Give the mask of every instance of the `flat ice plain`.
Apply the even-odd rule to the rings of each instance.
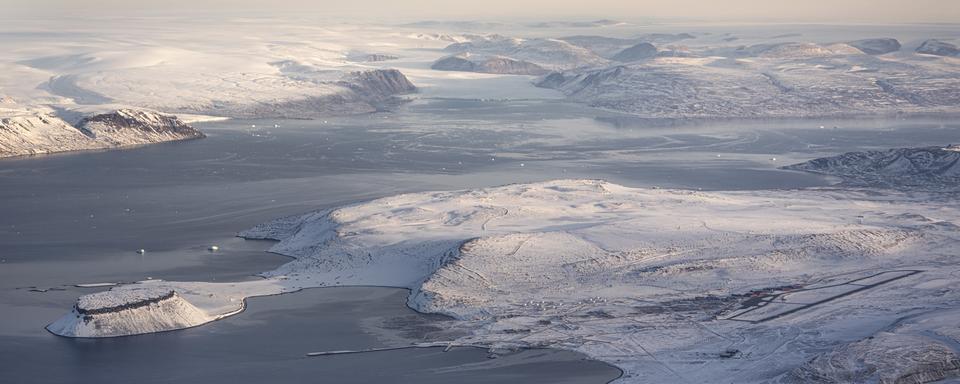
[[[624,370],[620,382],[928,382],[957,376],[959,370],[956,248],[958,244],[957,161],[859,164],[814,171],[836,176],[841,184],[823,188],[703,192],[689,189],[635,188],[595,179],[576,178],[449,191],[409,193],[286,217],[240,232],[244,238],[278,240],[269,251],[295,258],[256,280],[237,282],[144,281],[81,297],[75,307],[47,328],[60,336],[97,338],[140,334],[198,326],[243,311],[245,299],[318,287],[372,285],[410,288],[408,305],[416,310],[453,316],[448,326],[466,334],[418,346],[480,346],[496,352],[545,347],[576,351]],[[23,24],[18,38],[41,43],[36,50],[6,49],[0,73],[2,107],[10,127],[43,118],[68,131],[79,116],[132,108],[182,116],[185,122],[218,118],[312,118],[390,110],[398,103],[418,99],[496,100],[505,103],[560,99],[600,109],[608,121],[623,122],[625,139],[663,141],[662,146],[681,145],[677,137],[632,135],[630,131],[648,122],[665,131],[674,118],[795,118],[879,114],[896,116],[957,113],[957,57],[921,48],[931,39],[956,42],[956,31],[942,26],[822,30],[800,28],[799,34],[773,35],[769,28],[663,26],[664,35],[645,35],[656,44],[658,55],[617,62],[649,26],[508,26],[509,38],[439,24],[369,27],[344,24],[320,27],[255,19],[227,23],[246,32],[250,44],[223,44],[236,38],[213,32],[223,25],[197,26],[208,40],[181,45],[185,32],[169,26],[142,36],[121,26],[77,27],[80,45],[48,47],[48,37]],[[558,77],[432,70],[434,60],[473,50],[478,57],[501,56],[562,72]],[[419,89],[417,94],[389,91],[377,97],[357,90],[356,73],[395,69]],[[552,136],[530,131],[524,142],[561,150],[566,142],[590,140],[594,132],[568,130]],[[489,161],[536,161],[535,152],[512,153],[507,146]],[[594,153],[607,161],[630,160],[637,154],[623,147]],[[938,177],[906,189],[896,178],[920,178],[916,172],[937,172]],[[879,176],[894,171],[888,183],[858,182],[858,171]],[[880,41],[878,33],[895,33],[900,48],[888,51]],[[569,38],[582,30],[618,38]],[[365,87],[396,83],[395,72]],[[713,137],[722,142],[732,135],[720,131]],[[956,153],[945,141],[937,150]]]

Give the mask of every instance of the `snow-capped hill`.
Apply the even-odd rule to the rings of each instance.
[[[0,119],[0,157],[4,157],[86,149],[91,140],[80,131],[58,117],[42,112],[35,112],[24,115],[16,115]]]
[[[874,55],[879,55],[899,51],[901,47],[901,45],[899,41],[893,38],[875,38],[871,39],[864,39],[846,43],[852,46],[867,54]]]
[[[840,116],[869,114],[960,112],[960,78],[953,76],[947,63],[933,62],[922,65],[896,61],[900,57],[877,59],[847,44],[834,44],[829,46],[781,44],[748,49],[708,49],[704,51],[677,51],[674,56],[659,53],[654,58],[603,68],[580,68],[549,75],[536,84],[541,87],[556,89],[564,93],[571,100],[600,108],[658,118],[722,118]]]
[[[918,308],[942,308],[956,303],[957,293],[942,288],[953,283],[957,205],[937,202],[875,200],[874,193],[844,190],[712,192],[633,188],[598,180],[557,180],[459,191],[408,193],[280,219],[243,232],[241,236],[279,240],[270,250],[296,259],[263,275],[263,280],[228,283],[155,282],[150,286],[171,290],[212,320],[241,310],[243,297],[282,293],[309,287],[355,285],[409,287],[408,305],[419,310],[449,314],[463,321],[451,322],[471,333],[448,344],[500,347],[555,347],[579,351],[624,369],[624,382],[672,382],[673,372],[652,369],[647,355],[671,356],[672,361],[700,364],[688,382],[741,382],[742,364],[726,364],[719,355],[735,347],[759,378],[786,374],[825,349],[821,343],[839,344],[859,338],[850,328],[883,326]],[[139,304],[148,300],[166,297],[170,291],[158,290],[145,296],[126,291],[148,284],[119,286],[99,297],[81,298],[82,308],[116,308],[127,303],[139,306],[104,316],[93,336],[112,336],[120,332],[176,329],[186,323],[167,319],[183,312]],[[923,269],[923,280],[908,278],[919,271],[892,271],[907,285],[893,284],[857,296],[856,304],[829,298],[871,288],[863,281],[884,282],[886,269]],[[82,323],[83,314],[74,309],[50,329],[74,329],[69,325]],[[825,333],[795,331],[816,327]],[[780,313],[779,321],[763,321]]]
[[[148,286],[103,292],[82,296],[78,300],[72,311],[48,326],[48,330],[57,335],[72,337],[97,337],[130,335],[186,328],[209,322],[213,319],[204,312],[185,300],[172,289]]]
[[[589,50],[604,58],[610,58],[624,50],[643,43],[658,44],[668,44],[687,39],[693,39],[695,36],[685,33],[672,34],[668,33],[650,33],[631,38],[618,38],[602,36],[582,35],[578,35],[558,38],[559,39],[584,48]]]
[[[402,73],[398,70],[394,69],[378,69],[374,70],[353,72],[345,76],[343,81],[344,85],[352,89],[361,95],[372,100],[382,100],[393,96],[411,93],[417,90],[416,86]]]
[[[953,44],[935,39],[931,39],[923,42],[916,50],[917,53],[939,56],[954,57],[960,56],[960,48]]]
[[[445,51],[458,55],[470,54],[470,61],[481,62],[490,57],[503,57],[514,61],[530,63],[551,70],[568,69],[606,64],[607,60],[586,49],[562,40],[541,38],[533,39],[525,39],[495,35],[491,35],[481,39],[477,39],[469,42],[453,44],[447,47]]]
[[[498,74],[531,75],[541,75],[549,73],[550,71],[538,65],[528,62],[501,56],[491,56],[485,58],[467,54],[460,54],[439,59],[431,65],[431,69],[437,70],[471,72]]]
[[[840,177],[848,185],[881,187],[914,188],[939,190],[960,188],[960,145],[943,147],[901,148],[882,151],[852,152],[833,157],[821,158],[783,168],[787,169],[798,170]]]
[[[947,310],[925,315],[908,317],[894,327],[853,342],[842,344],[825,353],[819,355],[788,374],[789,382],[838,383],[929,383],[960,376],[960,357],[956,348],[960,340],[960,330],[955,323],[960,312]]]
[[[612,60],[623,62],[629,62],[649,59],[657,56],[658,51],[656,47],[649,43],[643,42],[623,50],[612,57]]]
[[[84,134],[96,140],[103,141],[113,146],[119,146],[143,144],[168,141],[195,139],[206,137],[201,132],[184,123],[176,116],[157,113],[150,111],[134,109],[119,109],[113,112],[94,115],[81,119],[77,126]]]
[[[13,116],[0,119],[0,157],[96,149],[105,149],[136,145],[203,138],[203,134],[174,116],[138,109],[120,109],[110,112],[90,115],[82,118],[75,126],[48,112],[25,110],[14,111],[0,109],[0,112],[12,114]]]

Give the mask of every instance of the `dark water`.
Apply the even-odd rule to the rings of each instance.
[[[226,321],[218,321],[201,327],[166,333],[106,339],[41,338],[37,336],[5,337],[0,356],[4,368],[0,373],[0,383],[86,383],[106,382],[127,383],[187,383],[298,382],[353,383],[385,382],[394,383],[476,383],[487,382],[566,383],[602,382],[618,376],[620,371],[599,362],[584,360],[580,355],[559,351],[535,350],[489,359],[485,351],[469,348],[456,348],[446,352],[439,348],[423,348],[322,357],[305,357],[307,352],[409,345],[399,337],[381,337],[398,331],[380,325],[394,323],[398,318],[409,328],[444,321],[413,313],[404,306],[406,290],[358,287],[354,288],[314,289],[286,295],[250,299],[248,310]]]
[[[200,124],[208,139],[121,150],[0,160],[0,334],[0,383],[119,381],[312,381],[305,378],[334,376],[333,382],[401,381],[412,382],[605,382],[620,374],[616,369],[566,353],[533,351],[490,363],[483,351],[465,349],[446,353],[425,349],[306,359],[305,351],[395,345],[398,339],[369,336],[381,331],[361,324],[376,316],[420,316],[423,321],[442,321],[413,313],[402,306],[402,292],[388,289],[327,289],[252,300],[248,312],[210,325],[183,331],[110,340],[69,340],[49,335],[42,327],[64,313],[79,295],[102,289],[76,288],[72,284],[134,281],[148,278],[215,281],[251,279],[255,272],[270,270],[288,259],[262,252],[270,243],[236,239],[234,233],[275,217],[409,191],[455,189],[562,178],[604,178],[626,185],[713,189],[803,188],[827,183],[823,178],[778,170],[778,166],[823,155],[866,148],[944,144],[960,138],[958,126],[934,121],[784,122],[780,123],[654,124],[604,116],[581,107],[548,102],[501,103],[454,100],[423,100],[404,106],[398,112],[316,121],[238,121]],[[213,243],[222,248],[217,254],[205,251]]]

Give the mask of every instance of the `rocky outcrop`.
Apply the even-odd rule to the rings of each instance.
[[[797,164],[784,167],[784,169],[797,170],[840,177],[846,185],[860,186],[942,190],[960,188],[960,146],[955,145],[944,147],[902,148],[880,151],[852,152],[832,157],[820,158]]]
[[[203,133],[188,125],[175,116],[162,114],[143,110],[129,109],[120,109],[113,112],[94,115],[84,118],[77,124],[77,128],[86,135],[96,140],[104,141],[115,146],[143,144],[165,141],[185,140],[206,137]]]
[[[916,50],[916,53],[950,57],[956,57],[960,56],[960,48],[953,44],[934,39],[930,39],[922,43]]]
[[[96,149],[107,149],[127,146],[203,138],[204,134],[184,123],[176,117],[146,110],[134,109],[120,109],[110,112],[91,115],[83,118],[73,126],[55,115],[36,111],[20,111],[16,116],[0,119],[0,157]]]
[[[622,51],[612,57],[613,60],[621,62],[629,62],[649,59],[657,56],[658,51],[656,47],[649,43],[645,42],[641,42]]]
[[[901,45],[899,41],[893,38],[874,38],[872,39],[866,39],[849,42],[848,44],[870,55],[879,55],[899,51],[901,47]]]
[[[362,96],[373,100],[378,101],[397,95],[412,93],[417,90],[416,86],[410,82],[408,78],[398,70],[394,69],[378,69],[376,70],[354,72],[347,75],[342,83],[345,86],[353,90]]]

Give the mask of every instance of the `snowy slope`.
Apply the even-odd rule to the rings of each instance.
[[[807,361],[838,343],[853,342],[883,329],[909,313],[955,307],[958,293],[952,273],[960,273],[953,261],[960,213],[952,197],[884,195],[851,191],[803,191],[703,192],[629,188],[597,180],[561,180],[472,190],[407,194],[279,219],[240,234],[246,237],[280,240],[270,251],[294,257],[293,261],[263,275],[266,280],[229,284],[157,282],[213,318],[238,310],[237,298],[332,285],[386,285],[412,288],[409,305],[418,310],[452,315],[473,334],[448,343],[503,348],[546,347],[573,349],[625,369],[625,382],[700,382],[759,382],[796,371]],[[762,320],[809,302],[829,301],[767,322]],[[770,294],[781,298],[752,312],[745,310]],[[921,364],[941,362],[941,353],[915,359]],[[870,281],[878,285],[862,293],[850,294]],[[111,291],[118,295],[135,286],[118,286]],[[107,330],[97,336],[115,336]]]
[[[960,74],[955,59],[917,54],[901,49],[900,41],[894,38],[865,38],[844,43],[816,41],[791,41],[776,37],[745,40],[705,36],[653,45],[642,43],[631,48],[621,45],[630,40],[581,36],[569,38],[571,42],[594,50],[619,62],[562,70],[537,81],[538,86],[562,91],[569,99],[601,108],[656,118],[723,118],[845,116],[870,114],[923,113],[956,113],[960,107]],[[950,57],[949,45],[935,41],[922,44],[918,52]]]
[[[821,158],[783,168],[787,169],[798,170],[841,177],[846,185],[939,190],[960,190],[960,144],[946,147],[906,148],[891,149],[880,151],[852,152],[832,157]]]
[[[135,109],[120,109],[110,112],[88,115],[73,126],[49,111],[0,109],[0,113],[10,116],[0,119],[0,157],[95,149],[105,149],[136,145],[201,138],[203,134],[186,124],[176,117],[151,111]]]
[[[538,86],[560,90],[570,99],[598,107],[650,117],[675,118],[784,117],[839,116],[875,113],[883,114],[933,112],[957,112],[960,107],[960,76],[954,63],[946,61],[918,61],[914,59],[883,59],[865,54],[849,46],[855,53],[838,54],[835,47],[779,45],[722,52],[725,56],[691,57],[662,57],[643,62],[597,69],[565,71],[549,75],[538,82]]]

